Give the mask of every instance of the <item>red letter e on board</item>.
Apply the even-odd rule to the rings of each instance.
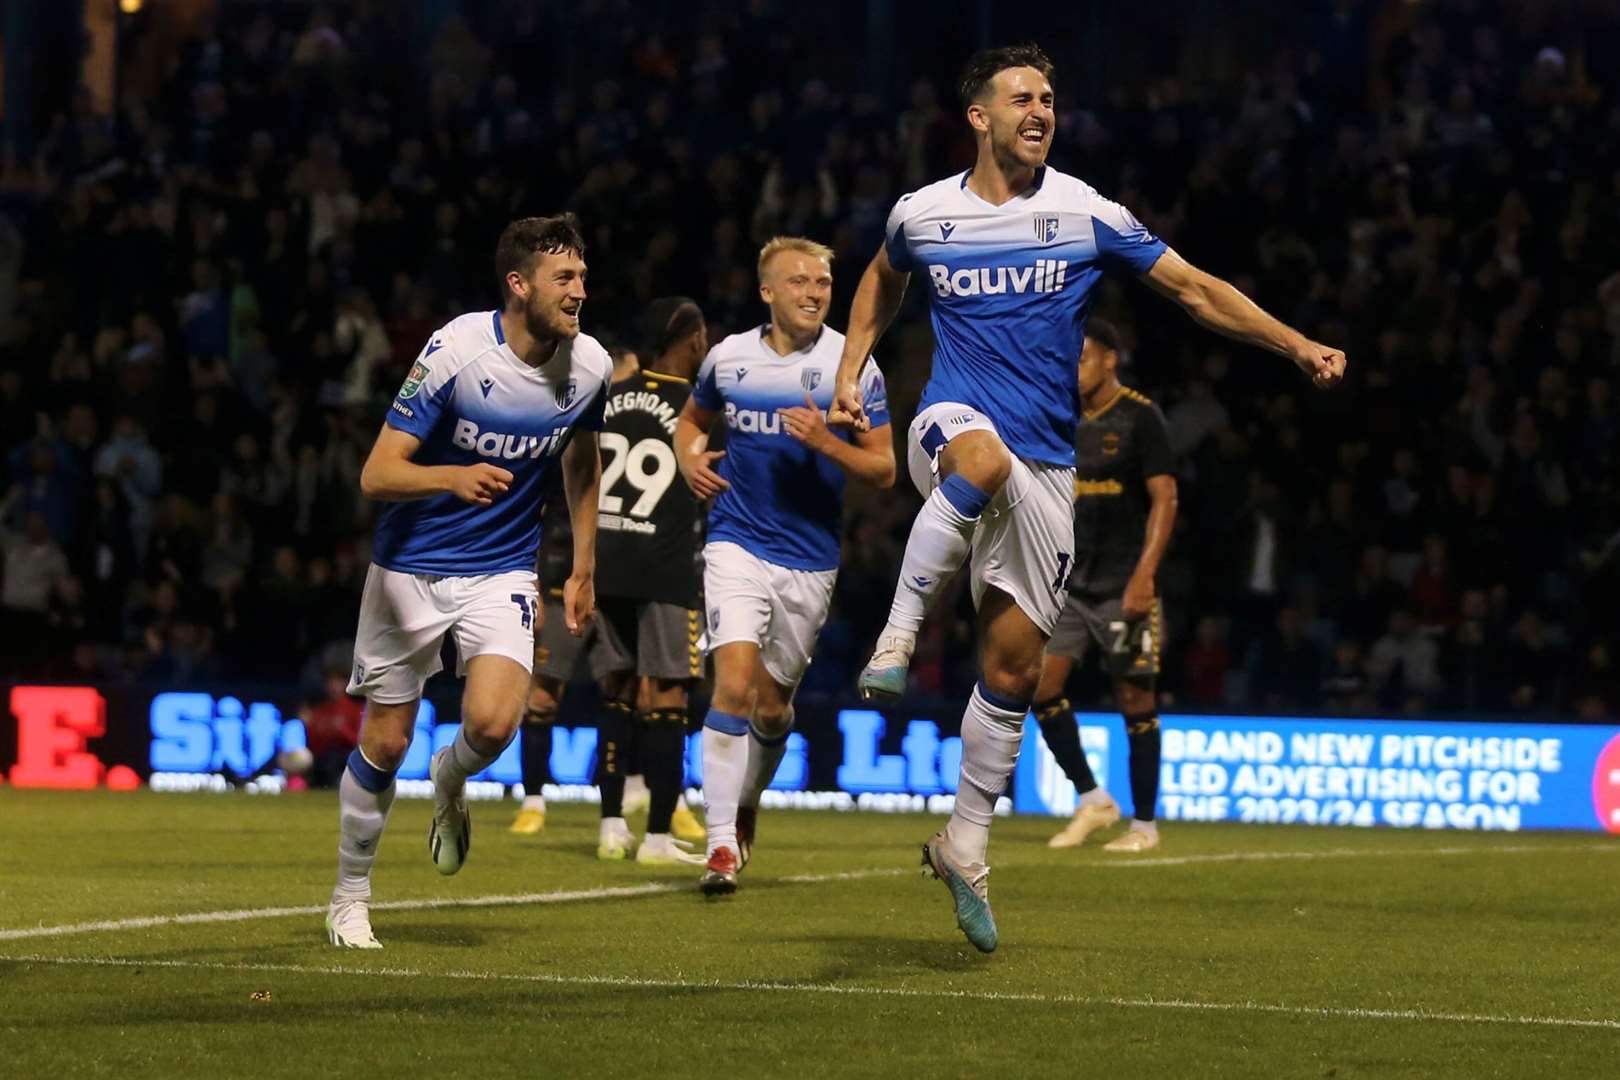
[[[95,756],[85,751],[86,740],[105,734],[105,701],[95,689],[80,687],[14,687],[10,696],[10,708],[18,723],[17,763],[10,772],[11,782],[18,787],[87,788],[98,786],[105,767]]]

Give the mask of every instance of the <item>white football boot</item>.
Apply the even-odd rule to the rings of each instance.
[[[1115,824],[1120,819],[1120,812],[1117,804],[1110,797],[1107,802],[1081,805],[1065,828],[1049,839],[1048,846],[1055,849],[1080,846],[1092,833]]]
[[[628,859],[635,844],[635,839],[624,818],[603,818],[600,825],[597,858],[606,861],[622,861]]]
[[[1160,845],[1159,837],[1156,828],[1140,828],[1133,824],[1132,828],[1122,835],[1104,846],[1103,850],[1118,853],[1138,853],[1157,849]]]
[[[369,919],[369,900],[362,897],[342,897],[334,895],[327,911],[325,923],[330,943],[340,948],[381,949],[382,945],[374,936]]]
[[[434,811],[428,839],[430,854],[439,873],[446,876],[453,875],[462,868],[470,848],[470,819],[463,791],[451,796],[445,794],[436,780],[443,757],[452,752],[452,747],[446,746],[432,756],[430,763],[429,775],[434,785]]]
[[[693,851],[691,843],[676,839],[669,834],[646,834],[636,851],[635,860],[639,863],[649,865],[703,865],[707,861],[704,856]]]

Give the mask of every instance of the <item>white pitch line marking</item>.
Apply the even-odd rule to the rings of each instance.
[[[55,957],[26,955],[0,958],[0,962],[37,965],[202,970],[251,973],[408,978],[440,978],[453,980],[536,983],[550,985],[700,991],[735,991],[960,1000],[1074,1006],[1110,1006],[1120,1008],[1223,1012],[1248,1012],[1320,1018],[1511,1025],[1620,1031],[1620,1019],[1437,1012],[1420,1009],[1387,1009],[1292,1005],[1251,1001],[1228,1002],[993,991],[979,991],[740,980],[683,980],[620,976],[574,976],[533,973],[478,972],[462,970],[442,971],[389,967],[376,968],[265,963],[234,963],[173,960],[143,960],[113,957]]]
[[[1620,853],[1620,842],[1562,845],[1512,845],[1496,847],[1454,847],[1398,849],[1335,849],[1301,852],[1241,852],[1162,857],[1148,859],[1100,861],[1089,865],[1115,869],[1226,863],[1388,857],[1535,854],[1579,851]],[[56,937],[106,931],[146,929],[156,927],[234,922],[322,914],[326,909],[325,904],[226,910],[93,921],[72,924],[0,929],[0,942]],[[371,905],[373,911],[446,909],[529,905],[626,898],[691,891],[686,883],[663,882],[629,886],[517,894],[499,894],[459,898],[437,898],[378,902]],[[902,875],[913,872],[899,867],[834,873],[792,875],[770,880],[787,884],[809,884]]]
[[[1399,849],[1366,849],[1346,848],[1291,852],[1237,852],[1105,861],[1091,865],[1115,868],[1130,868],[1247,862],[1298,861],[1377,857],[1409,857],[1486,855],[1490,856],[1525,854],[1583,852],[1620,853],[1620,842],[1559,845],[1508,845],[1496,847],[1479,846]]]
[[[61,925],[0,929],[0,942],[55,937],[106,931],[147,929],[157,927],[233,922],[324,914],[327,904],[226,910],[93,921]],[[372,911],[400,911],[535,905],[624,898],[695,891],[688,881],[548,892],[420,899],[376,902],[371,905]],[[762,883],[811,884],[901,875],[910,872],[896,867],[835,873],[794,875],[762,880]]]

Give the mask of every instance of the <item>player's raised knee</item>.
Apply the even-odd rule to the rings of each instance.
[[[515,734],[522,712],[516,701],[507,701],[492,695],[475,695],[469,692],[464,699],[462,710],[462,720],[465,727],[486,741],[503,745]]]
[[[404,760],[412,737],[418,705],[415,701],[404,703],[382,703],[373,701],[368,703],[364,716],[360,747],[366,759],[375,767],[382,770],[396,770]]]
[[[991,431],[976,430],[963,433],[952,440],[941,453],[941,470],[944,475],[959,475],[982,491],[993,494],[999,491],[1008,480],[1012,466],[1012,456],[1003,442]]]
[[[769,704],[761,703],[755,707],[752,717],[753,725],[758,732],[767,738],[777,738],[787,733],[792,725],[793,713],[790,707],[776,703]]]
[[[410,744],[410,732],[386,731],[367,734],[362,740],[362,751],[367,761],[380,770],[389,771],[398,769],[403,762]]]
[[[730,665],[717,665],[712,702],[713,707],[721,711],[740,716],[749,716],[754,713],[757,696],[753,685],[746,672],[733,671]]]
[[[1040,658],[1036,657],[1033,663],[1022,657],[995,657],[986,655],[984,662],[982,679],[986,687],[999,698],[1007,701],[1030,702],[1034,700],[1041,673]]]

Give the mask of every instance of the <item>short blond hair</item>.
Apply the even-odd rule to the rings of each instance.
[[[824,261],[830,266],[834,257],[832,249],[828,246],[805,237],[789,236],[775,236],[764,244],[758,257],[757,270],[759,278],[763,281],[766,266],[777,255],[786,251],[799,252]]]

